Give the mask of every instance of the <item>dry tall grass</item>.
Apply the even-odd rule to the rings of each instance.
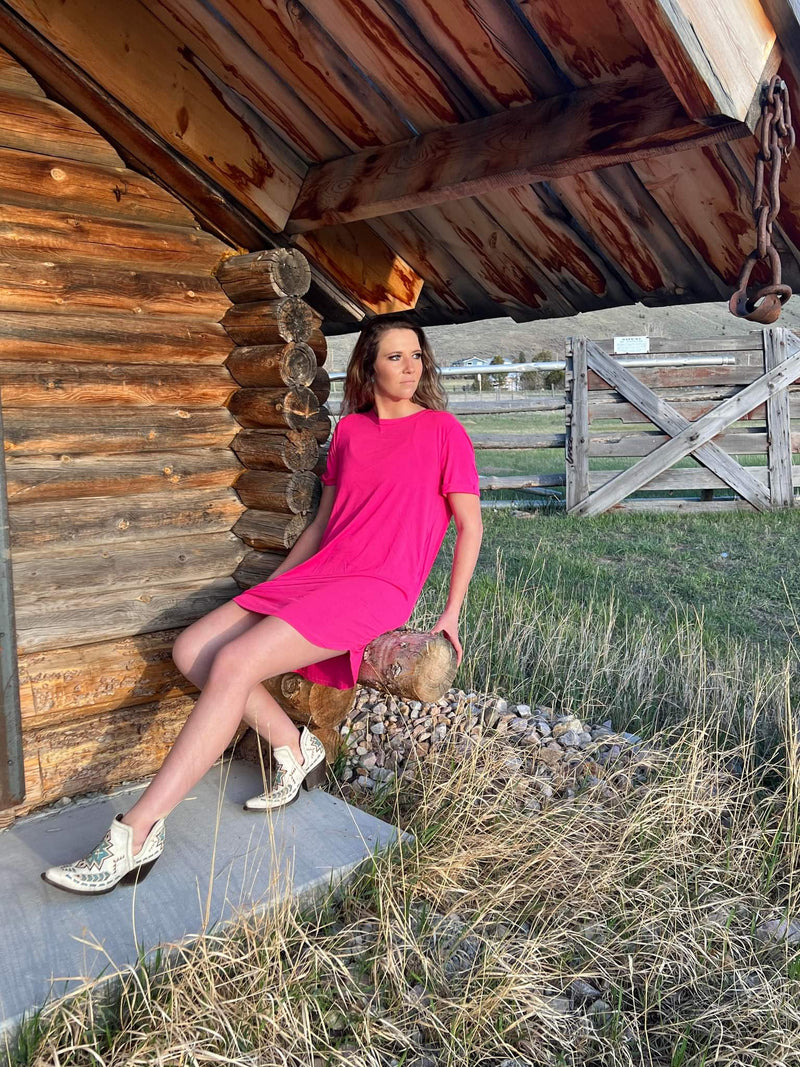
[[[299,910],[289,902],[182,949],[153,974],[144,967],[126,976],[111,998],[81,996],[27,1025],[15,1062],[37,1065],[334,1065],[617,1065],[782,1065],[800,1062],[800,928],[791,924],[800,914],[800,751],[792,702],[795,663],[759,662],[734,648],[726,660],[712,663],[692,619],[663,631],[623,624],[610,604],[574,615],[548,612],[548,593],[502,577],[492,587],[470,593],[470,670],[477,679],[481,664],[519,691],[552,698],[590,723],[611,716],[619,729],[637,716],[651,731],[635,762],[592,767],[597,781],[533,814],[524,805],[541,767],[536,754],[488,731],[475,748],[445,747],[370,802],[415,837],[375,859],[339,895]]]

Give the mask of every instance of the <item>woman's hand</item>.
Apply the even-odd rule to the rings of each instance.
[[[457,666],[460,665],[463,655],[463,650],[459,640],[458,629],[458,612],[446,612],[442,614],[437,622],[432,628],[430,632],[433,633],[443,632],[453,645],[457,653]]]

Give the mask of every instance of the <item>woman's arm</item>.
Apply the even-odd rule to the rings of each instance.
[[[267,581],[287,572],[313,556],[318,551],[329,520],[336,494],[336,486],[323,485],[320,503],[315,517],[297,539],[286,557],[270,576]]]
[[[478,559],[483,533],[479,496],[469,493],[449,493],[448,498],[456,527],[456,537],[449,593],[445,609],[431,632],[444,632],[456,649],[459,666],[463,656],[463,651],[458,634],[458,619],[468,586]]]

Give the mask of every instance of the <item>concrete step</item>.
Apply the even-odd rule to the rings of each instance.
[[[0,1032],[14,1029],[24,1012],[52,999],[74,992],[87,982],[137,961],[140,948],[149,954],[161,943],[177,943],[231,921],[239,910],[262,910],[291,894],[302,901],[346,880],[366,858],[397,840],[397,829],[320,789],[301,793],[295,802],[273,813],[245,813],[242,802],[263,790],[260,768],[243,760],[217,762],[187,798],[168,816],[166,849],[144,882],[135,888],[120,886],[104,896],[84,897],[60,891],[41,880],[41,872],[51,865],[72,861],[87,853],[101,840],[116,813],[127,811],[147,783],[117,790],[110,795],[27,816],[0,833]]]

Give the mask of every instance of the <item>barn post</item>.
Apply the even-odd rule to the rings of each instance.
[[[788,387],[771,391],[766,401],[766,421],[770,500],[773,508],[794,506],[790,412]],[[786,329],[781,327],[771,327],[764,330],[762,336],[765,373],[786,359]]]
[[[567,340],[567,353],[565,378],[566,402],[566,504],[568,513],[588,496],[588,449],[589,431],[588,408],[588,372],[586,339],[572,337]]]
[[[17,653],[6,484],[5,453],[0,449],[0,746],[0,810],[21,802],[25,795]],[[0,441],[4,441],[2,415],[0,407]]]

